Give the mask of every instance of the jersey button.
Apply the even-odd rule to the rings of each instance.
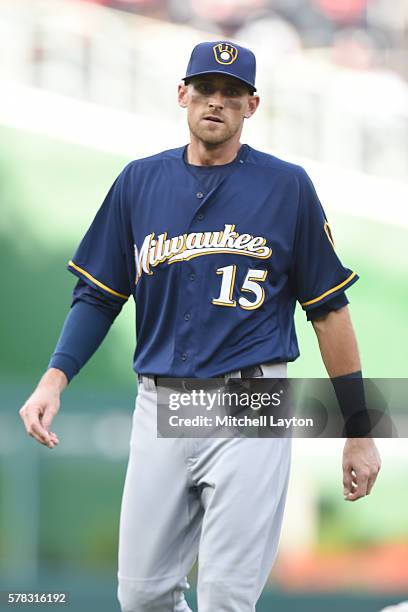
[[[196,277],[195,273],[191,273],[189,276],[190,281],[194,281]]]
[[[185,313],[184,318],[185,321],[189,321],[191,317],[191,314],[189,313]]]
[[[204,196],[205,195],[201,192],[197,192],[196,195],[196,196],[198,199],[202,199]]]
[[[203,213],[199,213],[197,216],[197,219],[201,221],[202,220],[204,219],[204,215]]]
[[[186,361],[188,356],[187,353],[182,353],[181,357],[182,361]]]

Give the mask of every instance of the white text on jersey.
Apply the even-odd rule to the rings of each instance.
[[[155,237],[154,233],[147,235],[144,240],[140,250],[134,244],[136,269],[136,284],[143,272],[149,275],[153,274],[152,268],[167,261],[168,264],[188,260],[195,257],[220,253],[228,253],[244,255],[267,260],[272,254],[272,249],[266,246],[266,239],[261,236],[254,236],[245,233],[241,234],[235,231],[235,224],[225,224],[224,229],[220,231],[195,232],[181,235],[171,238],[167,238],[167,231]]]

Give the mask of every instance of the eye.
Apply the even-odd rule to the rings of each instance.
[[[243,95],[243,90],[242,92],[241,88],[233,86],[229,86],[231,87],[227,87],[224,91],[224,95],[228,97],[238,97],[242,95]]]
[[[194,86],[196,90],[200,93],[204,95],[209,95],[213,92],[213,88],[210,83],[206,82],[199,82],[201,83],[196,83]]]

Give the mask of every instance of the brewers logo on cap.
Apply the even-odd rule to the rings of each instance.
[[[232,64],[237,58],[238,54],[238,50],[233,46],[227,43],[219,43],[213,47],[213,49],[216,61],[221,64],[226,65]]]

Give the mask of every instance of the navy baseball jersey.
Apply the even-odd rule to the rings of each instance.
[[[133,294],[136,304],[137,344],[134,357],[134,370],[143,374],[207,378],[260,363],[294,361],[299,354],[294,322],[296,300],[306,311],[320,306],[342,292],[357,280],[357,274],[344,267],[335,252],[331,233],[323,210],[311,181],[303,168],[243,145],[236,160],[214,188],[207,190],[197,174],[191,171],[184,160],[185,146],[129,163],[115,181],[68,267],[70,271],[121,304]]]

